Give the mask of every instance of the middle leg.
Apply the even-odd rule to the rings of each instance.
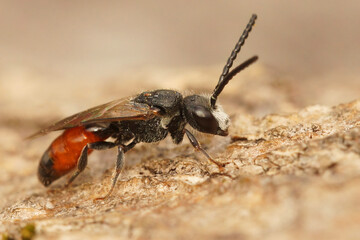
[[[136,145],[136,142],[133,142],[128,145],[124,146],[125,145],[119,145],[118,148],[118,152],[115,170],[114,177],[113,176],[111,187],[107,194],[103,197],[99,197],[93,200],[103,200],[110,196],[116,184],[117,180],[123,169],[125,164],[124,165],[125,161],[124,155],[125,153]]]

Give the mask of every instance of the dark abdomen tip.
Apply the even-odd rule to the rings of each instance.
[[[50,148],[44,152],[44,153],[39,164],[38,171],[38,178],[40,181],[44,186],[48,186],[54,181],[60,177],[59,175],[58,177],[53,168],[53,160],[50,156]]]

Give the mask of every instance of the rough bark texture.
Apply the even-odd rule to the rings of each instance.
[[[55,120],[93,105],[126,95],[129,88],[139,89],[139,80],[128,77],[122,83],[116,83],[117,79],[107,81],[100,87],[95,83],[78,83],[74,81],[56,83],[43,81],[40,76],[24,75],[29,81],[11,81],[3,85],[1,98],[4,108],[0,109],[1,118],[0,127],[0,232],[19,237],[21,227],[34,222],[36,230],[36,239],[198,239],[360,239],[360,100],[329,106],[304,106],[309,99],[306,83],[283,80],[258,65],[231,82],[220,99],[233,120],[229,137],[198,136],[202,144],[211,155],[225,166],[223,173],[199,153],[195,153],[188,141],[174,146],[169,138],[158,144],[141,144],[126,154],[127,164],[112,196],[104,201],[92,201],[97,197],[104,195],[109,188],[115,159],[115,151],[94,152],[90,157],[88,168],[69,188],[63,188],[66,177],[45,190],[36,179],[36,169],[40,156],[56,134],[52,134],[32,141],[23,141],[24,137],[42,127],[50,120]],[[188,74],[178,75],[162,84],[160,80],[142,84],[142,88],[170,88],[176,85],[180,89],[194,88],[201,91],[210,91],[216,76],[190,70]],[[346,95],[346,86],[340,85],[325,86],[320,83],[316,86],[318,96],[312,96],[312,103],[323,96],[321,92],[336,90]],[[28,90],[22,92],[16,87],[28,84]],[[150,73],[144,79],[154,79],[157,75]],[[61,92],[67,92],[66,97],[62,97]],[[120,93],[116,97],[116,88]]]

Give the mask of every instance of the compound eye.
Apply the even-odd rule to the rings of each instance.
[[[194,109],[193,113],[193,117],[199,128],[198,130],[203,132],[216,134],[219,125],[217,121],[210,111],[206,108],[202,106],[196,106]]]

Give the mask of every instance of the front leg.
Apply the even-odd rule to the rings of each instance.
[[[203,149],[198,141],[193,134],[192,134],[186,129],[184,129],[185,132],[189,140],[193,146],[197,151],[201,151],[208,159],[209,160],[213,163],[217,165],[220,171],[223,171],[223,165],[213,160],[207,152]]]

